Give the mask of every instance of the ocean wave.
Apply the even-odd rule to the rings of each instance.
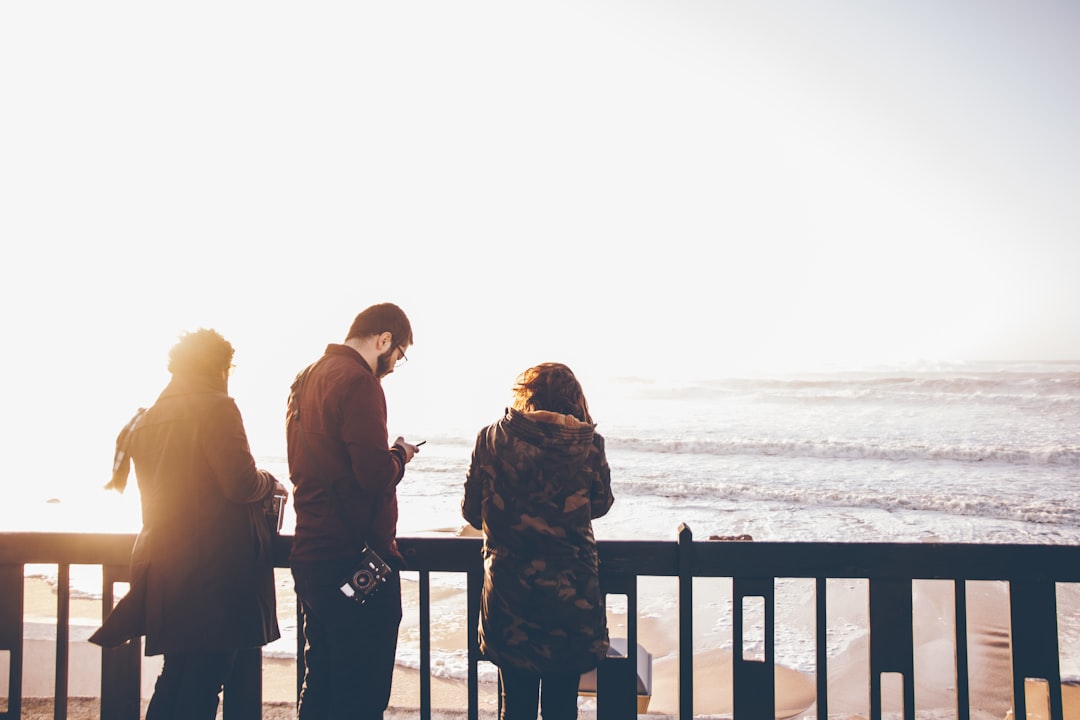
[[[674,386],[653,385],[636,387],[632,392],[641,398],[667,400],[715,400],[719,398],[741,396],[771,401],[834,402],[885,401],[912,402],[959,401],[981,403],[1032,405],[1080,404],[1080,372],[1051,372],[1041,373],[1000,371],[1002,372],[951,374],[895,374],[841,373],[794,377],[730,378],[707,380]]]
[[[867,459],[897,461],[928,461],[991,462],[1018,465],[1033,465],[1080,466],[1080,447],[1019,448],[949,445],[894,444],[836,440],[808,440],[794,439],[782,440],[738,438],[720,440],[702,439],[681,440],[659,439],[623,438],[608,436],[607,448],[665,454],[694,454],[724,456],[740,455],[832,459]]]
[[[633,481],[633,495],[654,495],[667,498],[692,498],[712,506],[717,503],[730,502],[744,503],[751,502],[779,503],[789,507],[842,508],[850,510],[898,512],[920,512],[937,513],[953,516],[1045,525],[1080,527],[1080,509],[1069,504],[1038,498],[1004,500],[975,493],[966,495],[948,490],[935,491],[924,487],[917,493],[890,492],[889,484],[863,489],[831,487],[816,487],[740,482],[672,482],[668,479]],[[623,492],[630,491],[629,483],[623,483]]]

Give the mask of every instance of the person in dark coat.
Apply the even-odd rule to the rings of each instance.
[[[396,304],[380,302],[357,314],[342,344],[329,343],[320,359],[297,374],[288,397],[286,423],[289,466],[297,518],[290,565],[303,612],[305,673],[299,699],[299,720],[379,720],[390,701],[399,627],[402,617],[400,573],[405,564],[396,541],[398,514],[397,488],[419,447],[399,436],[390,445],[382,380],[406,362],[406,352],[413,343],[412,323]],[[366,546],[394,570],[370,596],[355,592],[345,580],[363,565]]]
[[[502,720],[535,720],[540,705],[544,720],[577,718],[577,692],[581,674],[597,667],[609,647],[604,598],[600,590],[597,548],[590,520],[605,515],[614,503],[603,437],[596,431],[580,384],[568,366],[546,362],[526,370],[516,381],[513,404],[499,421],[479,431],[465,483],[462,512],[469,524],[484,531],[484,584],[482,592],[479,637],[481,654],[499,668],[502,691]]]
[[[271,527],[266,511],[273,495],[286,495],[285,487],[268,472],[257,468],[248,444],[240,412],[226,390],[234,351],[232,345],[212,329],[183,334],[168,355],[172,379],[151,408],[139,412],[118,437],[117,460],[110,488],[124,491],[129,457],[133,461],[141,499],[143,525],[132,552],[131,589],[90,640],[104,646],[114,646],[144,634],[146,655],[164,654],[164,664],[147,711],[147,720],[215,718],[223,685],[231,671],[239,649],[259,647],[280,637],[276,614]]]

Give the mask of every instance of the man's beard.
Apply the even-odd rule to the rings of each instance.
[[[391,347],[388,351],[378,356],[375,372],[376,377],[380,379],[393,372],[393,364],[391,360],[393,354],[396,350],[396,347]]]

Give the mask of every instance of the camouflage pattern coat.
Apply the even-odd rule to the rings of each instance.
[[[604,600],[599,587],[597,548],[590,520],[606,514],[614,502],[602,436],[595,432],[595,427],[570,416],[545,411],[523,412],[508,409],[503,419],[479,432],[466,481],[462,507],[464,519],[484,533],[483,555],[485,570],[479,634],[481,653],[494,664],[539,673],[591,670],[606,654],[609,645]]]

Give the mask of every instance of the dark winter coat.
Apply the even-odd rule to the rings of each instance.
[[[276,484],[272,474],[256,468],[237,405],[227,394],[224,378],[177,375],[127,436],[128,448],[134,463],[141,498],[143,525],[132,554],[132,587],[91,640],[108,647],[142,634],[146,635],[146,655],[235,649],[261,646],[280,637],[276,614],[271,531],[264,507]]]
[[[541,673],[591,670],[605,656],[609,645],[604,600],[599,587],[598,558],[591,520],[606,514],[614,502],[603,439],[594,426],[557,413],[507,411],[503,419],[478,433],[465,485],[462,514],[471,525],[484,531],[485,577],[481,604],[480,643],[483,656],[499,666]]]

